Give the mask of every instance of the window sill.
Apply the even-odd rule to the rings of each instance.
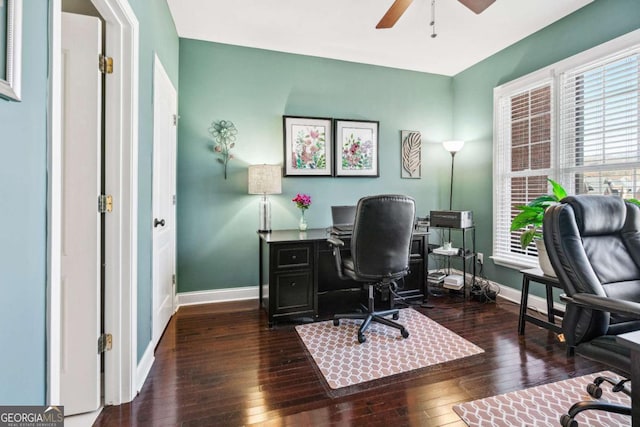
[[[514,269],[519,271],[525,269],[539,267],[538,259],[531,260],[531,262],[528,262],[525,260],[496,256],[492,256],[491,258],[496,265],[498,265],[509,268]]]

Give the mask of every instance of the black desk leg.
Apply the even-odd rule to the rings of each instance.
[[[555,324],[555,318],[553,298],[552,286],[545,282],[546,292],[547,304],[548,320],[550,323]]]
[[[263,247],[262,242],[260,238],[258,238],[259,248],[259,278],[258,282],[259,292],[259,307],[257,308],[262,309],[263,293],[262,279],[263,277]]]
[[[521,295],[521,301],[519,318],[518,327],[518,335],[524,335],[525,329],[525,318],[528,302],[529,285],[529,281],[528,277],[524,274],[523,279]]]

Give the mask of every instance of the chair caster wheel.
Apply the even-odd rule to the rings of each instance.
[[[339,326],[339,319],[333,319],[333,325],[335,326]]]
[[[399,319],[399,315],[400,314],[396,313],[392,315],[392,319],[394,320],[398,320]]]
[[[406,329],[402,329],[401,332],[402,337],[406,339],[407,338],[409,337],[409,333]]]
[[[361,344],[365,342],[366,340],[366,336],[365,338],[364,334],[358,334],[358,342]]]
[[[563,427],[578,427],[578,422],[568,415],[566,414],[565,414],[560,417],[560,422],[562,426]]]
[[[602,397],[602,389],[597,385],[592,383],[587,385],[587,391],[589,395],[597,399]]]

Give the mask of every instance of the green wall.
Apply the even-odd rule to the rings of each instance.
[[[640,28],[640,0],[598,0],[455,76],[453,80],[454,132],[456,138],[468,141],[464,148],[456,158],[456,167],[465,170],[455,191],[465,203],[465,207],[474,211],[474,218],[478,226],[477,238],[479,251],[492,254],[492,212],[493,192],[492,185],[493,125],[493,88],[634,30]],[[495,265],[485,256],[485,272],[489,278],[499,283],[520,289],[521,275],[515,270]]]
[[[46,223],[47,107],[48,1],[24,1],[23,5],[22,102],[16,102],[0,99],[0,144],[2,151],[0,158],[0,195],[2,208],[0,213],[0,287],[2,294],[0,301],[0,342],[4,345],[0,355],[0,405],[44,404],[46,356],[45,352],[46,238]]]
[[[298,213],[289,200],[298,192],[310,193],[315,203],[307,214],[311,227],[324,227],[330,223],[329,205],[340,203],[353,203],[362,195],[386,192],[402,192],[416,197],[419,215],[448,206],[450,156],[439,145],[425,144],[423,178],[416,181],[399,179],[398,132],[403,129],[420,129],[425,141],[438,143],[451,137],[467,141],[464,149],[456,155],[453,209],[472,209],[477,227],[477,247],[485,256],[485,274],[490,279],[515,288],[520,288],[521,275],[515,270],[494,265],[489,258],[492,252],[492,219],[493,91],[494,87],[638,28],[640,24],[640,2],[632,0],[597,0],[591,4],[451,78],[366,65],[181,39],[180,44],[180,110],[178,176],[178,291],[183,292],[257,285],[257,196],[246,195],[246,168],[249,163],[282,163],[282,114],[380,120],[381,177],[377,179],[315,178],[284,178],[282,195],[273,196],[273,229],[295,228]],[[230,166],[229,179],[225,181],[212,149],[213,143],[207,129],[212,120],[231,119],[239,130],[239,137]]]
[[[283,178],[283,194],[272,196],[272,228],[277,229],[296,228],[299,214],[291,200],[297,192],[311,194],[312,204],[306,215],[311,228],[330,226],[330,205],[335,204],[355,204],[360,197],[375,193],[406,193],[416,198],[418,213],[422,215],[439,206],[441,175],[448,176],[449,156],[438,142],[451,136],[452,112],[451,78],[447,77],[332,60],[184,39],[180,39],[180,109],[178,167],[178,291],[184,292],[258,285],[258,196],[247,194],[247,165],[261,163],[283,164],[282,115],[293,115],[371,120],[379,120],[380,178]],[[419,180],[400,179],[400,130],[420,130],[423,136],[423,177]],[[239,131],[227,181],[213,151],[213,141],[208,131],[211,122],[220,118],[233,121]]]

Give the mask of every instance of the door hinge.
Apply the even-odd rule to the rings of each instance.
[[[112,74],[113,72],[113,58],[100,54],[99,57],[99,70],[104,74]]]
[[[99,354],[108,351],[112,350],[112,334],[108,333],[107,334],[103,334],[99,337],[98,342],[98,352]]]
[[[172,201],[173,205],[176,205],[176,195],[173,195],[172,197]]]
[[[176,285],[176,276],[174,273],[172,276],[172,284],[175,285]]]
[[[112,212],[113,208],[113,197],[110,195],[101,195],[99,196],[98,205],[98,209],[99,213],[105,213]]]
[[[173,114],[173,125],[176,126],[177,126],[178,119],[178,115],[177,114]]]

